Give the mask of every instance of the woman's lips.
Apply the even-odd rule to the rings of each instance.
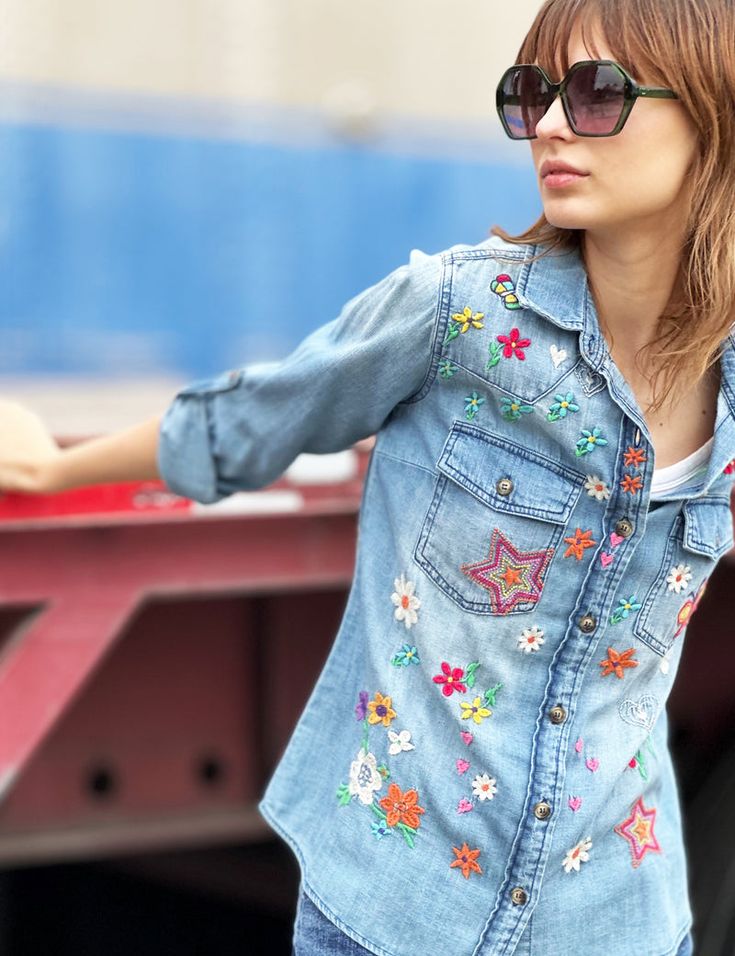
[[[578,182],[586,178],[588,174],[578,174],[560,171],[547,174],[542,180],[544,185],[552,189],[565,187]]]

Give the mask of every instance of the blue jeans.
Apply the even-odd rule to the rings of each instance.
[[[371,956],[370,952],[351,939],[327,918],[322,913],[301,889],[299,895],[294,927],[292,956]],[[693,939],[690,932],[684,939],[675,956],[693,956]]]

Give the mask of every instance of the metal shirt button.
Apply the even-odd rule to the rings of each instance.
[[[556,724],[560,724],[564,722],[566,718],[566,710],[560,705],[556,705],[549,710],[549,717],[552,723]]]
[[[622,518],[616,522],[615,529],[616,533],[624,538],[628,538],[633,534],[634,528],[632,524],[628,518]]]
[[[509,495],[512,491],[514,487],[513,481],[509,477],[504,477],[497,482],[496,487],[498,494],[505,496]]]
[[[551,814],[551,807],[549,803],[543,801],[538,803],[534,807],[534,813],[537,818],[541,820],[546,820]]]
[[[524,904],[527,902],[528,897],[526,892],[522,887],[517,887],[512,890],[510,895],[513,903],[517,905]]]
[[[592,615],[586,614],[579,621],[579,627],[583,632],[588,634],[595,630],[597,623],[596,619]]]

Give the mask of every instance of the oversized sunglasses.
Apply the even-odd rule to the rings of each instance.
[[[537,65],[523,64],[513,66],[504,73],[497,87],[496,98],[497,110],[506,133],[512,139],[520,140],[536,138],[536,127],[559,93],[570,128],[579,136],[599,137],[616,135],[622,130],[638,97],[676,99],[680,98],[673,90],[639,86],[621,65],[611,60],[588,60],[575,63],[559,84],[553,83],[543,69]]]

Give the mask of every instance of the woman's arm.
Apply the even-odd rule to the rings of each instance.
[[[161,417],[157,416],[118,432],[86,440],[64,448],[59,447],[43,422],[34,412],[17,402],[0,399],[0,492],[53,493],[80,486],[111,482],[156,479],[160,478],[157,461],[158,437]]]

